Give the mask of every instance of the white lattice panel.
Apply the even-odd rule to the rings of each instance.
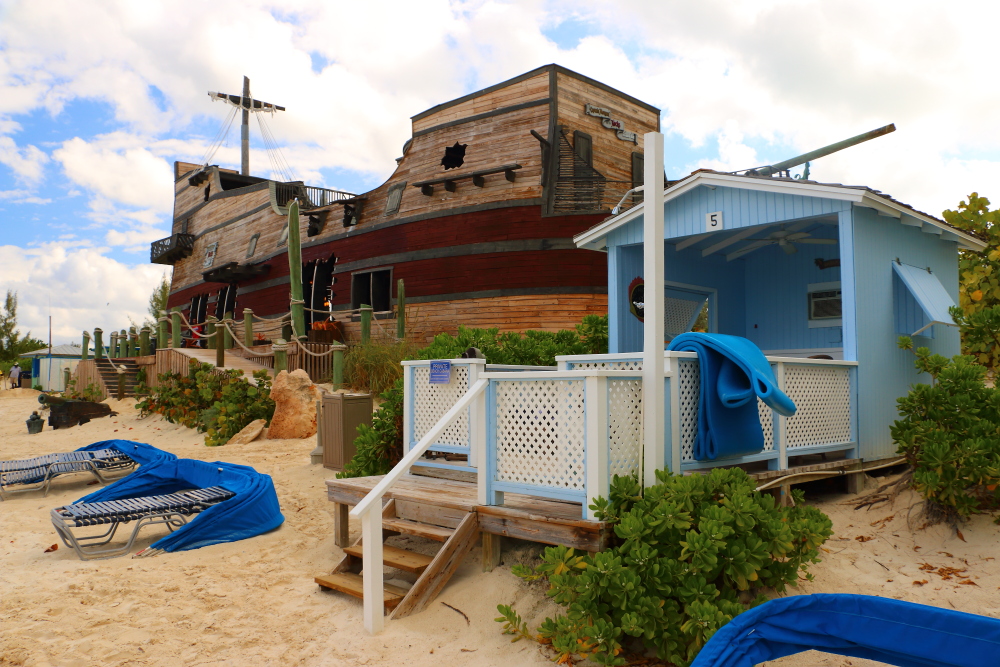
[[[609,435],[609,478],[633,474],[638,475],[641,469],[642,457],[642,440],[643,436],[641,395],[643,382],[639,379],[626,379],[610,378],[607,391],[609,415],[608,423]]]
[[[495,381],[496,409],[496,481],[507,482],[578,491],[585,491],[585,413],[584,380],[545,380]]]
[[[758,398],[757,401],[759,416],[764,437],[764,447],[763,451],[768,452],[774,450],[773,423],[773,411]]]
[[[588,370],[592,369],[603,370],[642,370],[642,361],[638,359],[636,360],[596,361],[588,362],[572,362],[569,366],[570,370]]]
[[[849,369],[835,366],[802,366],[785,364],[785,392],[797,406],[796,416],[787,419],[787,449],[851,441],[850,398]]]
[[[469,389],[469,366],[452,366],[452,381],[448,384],[433,384],[429,382],[430,368],[426,366],[415,366],[413,372],[414,402],[413,440],[418,442],[440,419],[451,407],[455,405]],[[468,447],[470,442],[469,433],[469,421],[468,410],[459,415],[438,439],[437,444]]]
[[[679,397],[679,413],[681,458],[682,461],[694,461],[693,448],[698,426],[698,412],[700,396],[700,371],[698,359],[679,359],[675,386]]]

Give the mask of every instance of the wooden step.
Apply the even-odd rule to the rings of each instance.
[[[432,561],[433,557],[383,544],[383,563],[387,566],[395,568],[416,574],[421,574]],[[344,552],[359,559],[363,558],[363,546],[358,544],[344,549]]]
[[[436,541],[443,542],[447,541],[454,533],[454,529],[424,523],[405,519],[395,518],[390,519],[383,519],[383,529],[417,536]]]
[[[315,582],[322,588],[335,590],[363,600],[363,579],[361,575],[347,572],[342,572],[328,575],[315,576]],[[403,600],[408,590],[388,584],[384,584],[384,605],[386,610],[392,610]]]

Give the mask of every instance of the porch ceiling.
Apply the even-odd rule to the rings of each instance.
[[[723,230],[676,239],[675,251],[682,251],[691,248],[700,252],[703,258],[718,253],[724,254],[729,261],[737,259],[755,250],[775,244],[773,240],[768,238],[773,232],[784,231],[790,234],[807,234],[807,237],[800,237],[799,243],[804,239],[807,244],[818,240],[837,241],[837,218],[832,216],[821,217],[758,225],[730,230]]]

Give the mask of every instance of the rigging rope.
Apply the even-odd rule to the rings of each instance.
[[[238,111],[237,107],[232,107],[229,114],[223,122],[218,132],[212,142],[209,146],[203,160],[203,164],[208,164],[212,159],[222,144],[228,137],[228,133]]]

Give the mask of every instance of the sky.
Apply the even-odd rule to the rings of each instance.
[[[150,293],[170,267],[149,264],[149,243],[170,234],[174,160],[203,163],[231,107],[208,98],[208,90],[239,94],[245,74],[255,97],[287,108],[266,120],[295,176],[313,185],[363,193],[387,180],[410,132],[410,115],[548,63],[558,63],[662,108],[666,173],[671,179],[702,167],[733,171],[772,163],[893,122],[897,132],[814,162],[810,174],[818,181],[868,185],[937,217],[973,192],[1000,200],[1000,94],[994,45],[989,37],[1000,23],[1000,3],[874,0],[730,0],[502,1],[498,0],[342,1],[334,0],[96,1],[0,0],[0,292],[17,291],[21,331],[46,339],[51,315],[54,344],[79,341],[82,329],[120,329],[143,319]],[[233,125],[211,162],[238,169],[239,129]],[[251,170],[254,175],[273,176],[258,127],[251,125]]]

